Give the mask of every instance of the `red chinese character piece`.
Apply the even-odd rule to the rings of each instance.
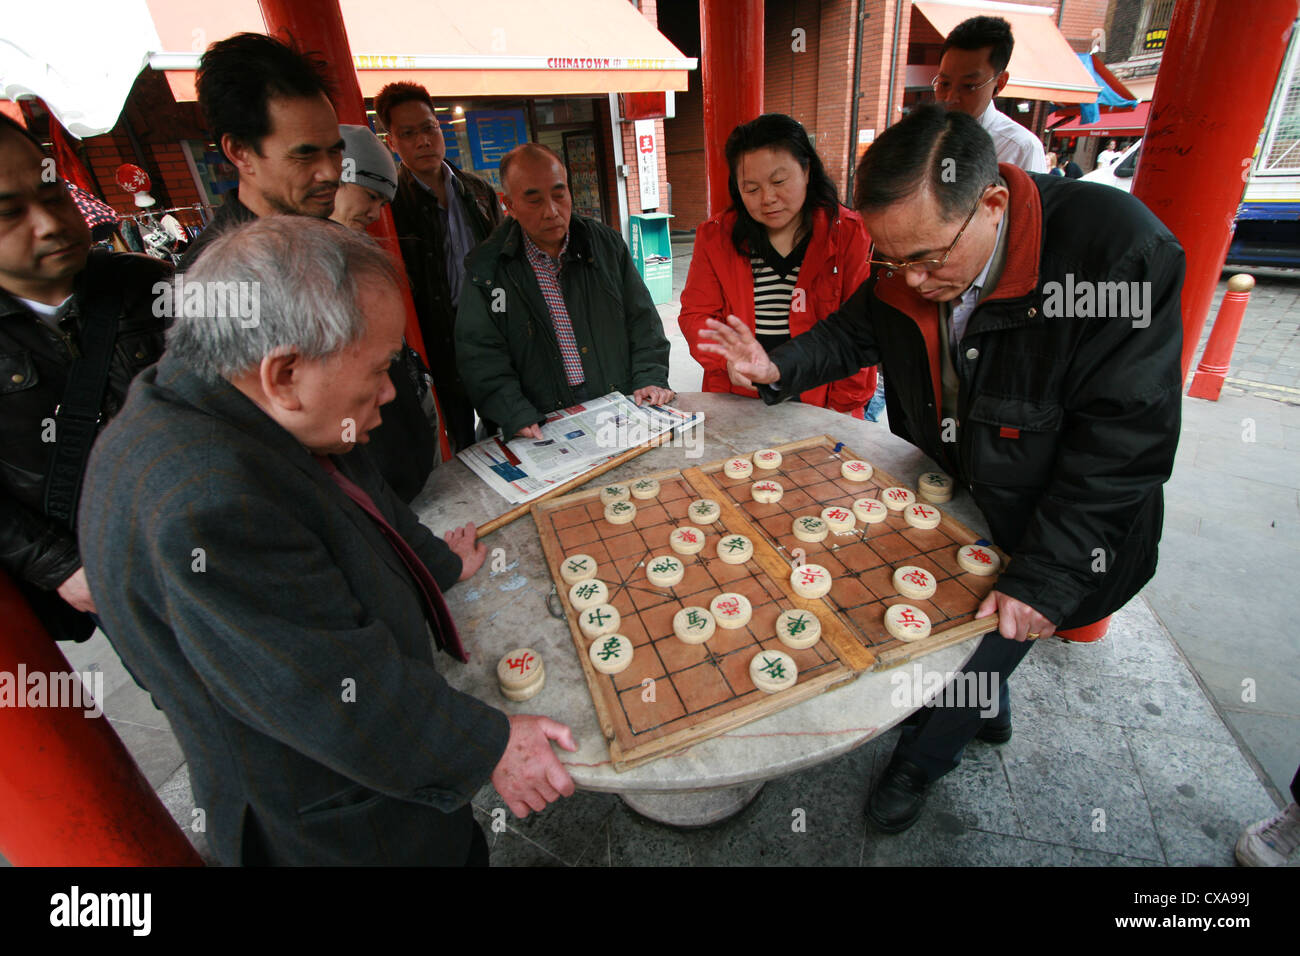
[[[517,670],[521,674],[525,673],[529,665],[534,658],[532,654],[526,654],[512,659],[508,659],[507,663],[508,669]]]
[[[923,622],[916,618],[911,608],[905,608],[899,614],[897,620],[900,625],[919,628],[923,628]]]

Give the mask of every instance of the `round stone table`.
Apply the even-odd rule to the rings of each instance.
[[[763,782],[830,760],[869,740],[906,717],[913,710],[891,704],[891,671],[867,672],[833,690],[678,752],[620,773],[613,768],[567,622],[548,613],[546,598],[554,588],[534,520],[528,514],[482,539],[489,549],[488,561],[473,578],[454,587],[445,596],[472,658],[466,666],[440,656],[439,667],[452,685],[510,713],[542,713],[571,727],[579,746],[575,753],[555,750],[580,788],[620,794],[629,806],[652,819],[678,826],[705,826],[738,812],[760,791]],[[678,438],[592,480],[603,484],[657,472],[699,465],[826,433],[911,488],[934,464],[912,445],[892,435],[884,424],[860,421],[832,411],[796,403],[767,407],[755,399],[712,393],[681,393],[675,403],[682,409],[703,412],[706,418],[689,441]],[[439,466],[413,506],[423,522],[439,535],[470,520],[480,524],[508,509],[506,503],[458,461]],[[528,645],[542,654],[546,669],[546,687],[537,697],[518,705],[500,695],[495,674],[496,663],[509,649]],[[926,671],[957,671],[974,650],[976,637],[922,657]],[[961,491],[943,509],[980,534],[987,528],[969,496]]]

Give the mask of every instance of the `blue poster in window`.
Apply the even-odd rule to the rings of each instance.
[[[438,121],[444,137],[445,149],[445,159],[457,167],[463,166],[460,150],[460,141],[456,125],[450,117],[439,116]]]
[[[524,113],[522,109],[469,111],[465,113],[466,125],[474,167],[479,170],[496,170],[502,157],[516,146],[528,141]]]

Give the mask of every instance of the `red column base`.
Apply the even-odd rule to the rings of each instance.
[[[1107,633],[1112,616],[1108,616],[1092,624],[1080,627],[1055,631],[1056,636],[1071,642],[1088,643],[1097,641],[1103,638]]]

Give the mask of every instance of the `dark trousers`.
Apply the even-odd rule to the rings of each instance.
[[[968,701],[968,707],[937,706],[920,708],[912,722],[905,724],[895,754],[923,769],[931,782],[959,766],[966,745],[979,731],[984,719],[977,701]],[[1021,642],[1007,639],[995,632],[984,636],[974,654],[962,669],[962,673],[991,674],[991,687],[997,688],[999,700],[998,716],[990,719],[999,723],[1009,720],[1010,708],[1006,680],[1035,642],[1028,640]]]

